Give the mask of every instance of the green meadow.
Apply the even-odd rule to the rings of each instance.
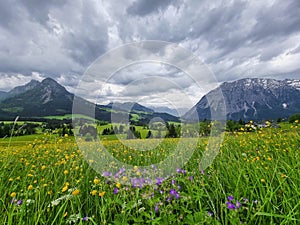
[[[263,128],[250,132],[226,132],[219,153],[209,167],[202,171],[200,163],[201,159],[207,152],[208,137],[198,138],[196,147],[190,160],[182,168],[177,168],[171,176],[152,178],[151,185],[146,183],[147,172],[140,166],[154,164],[174,153],[173,149],[179,144],[177,138],[129,140],[135,147],[128,147],[121,141],[116,140],[115,135],[109,135],[102,140],[103,148],[98,151],[106,151],[120,161],[134,166],[131,171],[114,168],[121,171],[116,174],[98,174],[84,158],[84,153],[79,148],[73,137],[68,135],[60,136],[54,133],[40,133],[33,135],[0,139],[0,208],[1,212],[0,224],[12,225],[21,224],[155,224],[293,224],[300,224],[300,180],[299,176],[300,162],[300,130],[298,121],[291,123],[282,123],[280,128]],[[141,149],[155,144],[161,142],[154,149],[147,151]],[[139,126],[143,138],[148,129]],[[184,157],[183,150],[176,158]],[[105,127],[97,128],[100,133]]]

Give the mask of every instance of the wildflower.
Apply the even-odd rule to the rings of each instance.
[[[265,181],[265,179],[261,179],[261,183],[264,183]]]
[[[69,173],[68,170],[65,170],[63,173],[66,175]]]
[[[175,184],[175,180],[173,180],[171,182],[173,186]]]
[[[159,209],[158,204],[158,202],[155,207],[155,212],[157,213]]]
[[[64,217],[66,217],[68,213],[69,212],[65,212],[63,216]]]
[[[288,176],[286,174],[282,174],[281,176],[282,178],[286,178]]]
[[[104,191],[100,192],[99,193],[99,197],[103,197],[104,196],[106,192]]]
[[[16,196],[16,192],[12,192],[10,195],[12,198]]]
[[[190,176],[189,179],[190,180],[192,181],[193,180],[193,176]]]
[[[114,192],[112,193],[117,194],[119,190],[117,189],[119,188],[114,188]]]
[[[101,174],[105,177],[108,177],[112,175],[110,172],[105,171]]]
[[[236,201],[236,207],[237,209],[241,207],[242,204],[237,200]]]
[[[93,182],[95,183],[93,184],[99,184],[100,180],[96,178],[95,178]]]
[[[29,185],[27,189],[28,189],[28,191],[32,189],[34,187],[31,185]]]
[[[119,190],[121,186],[121,185],[118,181],[116,184],[116,186]]]
[[[61,191],[64,192],[68,190],[68,186],[64,186]]]
[[[228,209],[233,210],[231,209],[235,209],[235,205],[234,204],[230,202],[226,202]]]
[[[13,197],[10,203],[13,204],[17,202],[17,200]]]
[[[73,195],[78,195],[80,192],[81,191],[77,189],[73,191],[72,194]]]
[[[83,217],[82,220],[83,221],[88,221],[89,217],[85,216],[87,217]]]
[[[235,198],[231,195],[229,197],[228,195],[228,200],[231,201]]]
[[[171,188],[170,193],[171,195],[175,195],[176,194],[176,190],[172,189]]]
[[[9,181],[13,181],[13,178],[9,178]]]
[[[22,200],[18,200],[16,204],[18,205],[22,205],[23,201]]]
[[[211,217],[214,215],[213,212],[208,211],[208,215]]]
[[[93,190],[91,193],[92,196],[95,196],[97,194],[97,190]]]
[[[47,169],[46,168],[46,166],[44,165],[40,168],[43,170]]]

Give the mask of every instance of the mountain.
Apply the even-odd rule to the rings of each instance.
[[[141,112],[150,113],[154,113],[154,110],[151,109],[139,104],[140,103],[130,102],[123,102],[125,103],[113,102],[115,103],[110,103],[107,105],[106,106],[111,109],[123,111],[128,112]]]
[[[282,118],[287,117],[295,113],[300,112],[300,80],[294,80],[288,79],[284,80],[266,79],[252,78],[254,79],[243,79],[232,82],[224,82],[217,88],[211,91],[200,99],[201,100],[190,110],[182,117],[188,120],[195,120],[198,114],[199,120],[210,119],[211,115],[210,107],[208,103],[208,99],[214,99],[217,92],[221,90],[223,94],[226,107],[226,115],[227,119],[239,120],[240,119],[248,121],[251,120],[261,120]]]
[[[46,78],[41,82],[33,80],[25,85],[17,87],[8,92],[1,95],[3,99],[0,99],[0,115],[1,119],[13,119],[17,116],[34,118],[38,118],[48,116],[55,116],[59,115],[72,114],[73,108],[73,101],[76,97],[76,103],[80,105],[78,113],[97,119],[110,122],[113,117],[115,122],[125,122],[129,119],[136,123],[141,122],[145,123],[156,117],[160,117],[166,121],[180,121],[177,117],[164,113],[156,113],[152,110],[137,103],[115,103],[112,108],[112,104],[108,105],[96,105],[67,91],[64,87],[51,78]]]
[[[30,117],[34,116],[37,117],[52,115],[59,115],[69,113],[72,108],[72,104],[74,95],[68,92],[64,87],[59,84],[54,80],[50,78],[46,78],[41,82],[33,80],[26,85],[17,87],[8,92],[5,97],[0,103],[0,109],[5,112],[14,116],[21,115],[19,116]]]
[[[6,96],[7,92],[1,91],[0,92],[0,99],[4,98]]]
[[[184,108],[178,108],[174,109],[164,106],[151,106],[148,108],[150,108],[156,112],[165,113],[171,114],[171,115],[179,117],[184,114],[184,113],[188,111],[188,109]]]

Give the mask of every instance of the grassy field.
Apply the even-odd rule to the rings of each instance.
[[[135,144],[136,150],[117,141],[104,141],[103,144],[108,152],[117,159],[136,166],[133,171],[121,171],[117,174],[106,174],[102,176],[95,172],[83,158],[83,154],[78,148],[72,137],[43,134],[33,136],[13,137],[9,147],[6,139],[0,141],[0,166],[1,170],[0,195],[0,224],[128,224],[300,224],[300,180],[299,176],[300,162],[300,128],[295,124],[285,124],[280,128],[265,128],[261,130],[249,133],[238,132],[231,134],[226,134],[220,152],[211,166],[204,170],[200,169],[199,163],[203,154],[206,154],[207,138],[200,138],[192,157],[185,166],[174,171],[174,175],[164,180],[158,177],[154,185],[146,185],[145,180],[139,179],[138,185],[130,180],[129,174],[134,174],[136,178],[142,178],[147,173],[138,166],[142,164],[149,164],[158,162],[171,154],[178,143],[178,139],[165,139],[152,151],[139,151],[145,146],[151,146],[160,140],[155,139],[147,140],[130,140]],[[130,186],[124,185],[124,181],[132,182]],[[116,182],[111,182],[109,177],[113,177]]]

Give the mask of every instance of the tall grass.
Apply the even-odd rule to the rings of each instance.
[[[241,133],[227,134],[219,154],[211,166],[202,172],[199,163],[202,156],[205,152],[207,139],[200,139],[197,148],[189,162],[172,176],[160,184],[147,186],[143,188],[128,186],[109,181],[95,172],[83,158],[72,138],[67,137],[56,138],[45,134],[43,139],[33,141],[25,146],[14,146],[13,142],[7,147],[0,147],[0,166],[1,172],[0,195],[0,223],[9,225],[22,224],[300,224],[300,182],[299,178],[300,158],[300,141],[299,129],[296,125],[285,129],[268,128],[252,133]],[[145,154],[141,157],[129,157],[128,149],[121,147],[120,143],[108,141],[104,143],[108,150],[121,160],[124,158],[133,165],[143,162],[141,158],[148,157],[155,161],[170,153],[170,149],[177,144],[177,139],[166,139],[160,148],[149,155]],[[140,145],[148,143],[138,140]],[[138,154],[133,149],[132,154]],[[123,175],[118,179],[125,179]]]

